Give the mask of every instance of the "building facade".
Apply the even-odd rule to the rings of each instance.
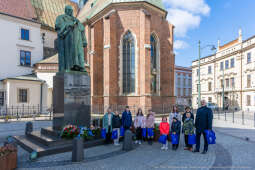
[[[176,104],[178,105],[182,105],[191,106],[192,104],[192,69],[189,67],[175,66],[175,88]]]
[[[2,0],[0,7],[0,20],[1,30],[0,34],[1,38],[0,43],[1,57],[0,70],[0,107],[7,106],[7,107],[16,106],[28,106],[26,105],[35,106],[42,106],[46,99],[45,100],[41,94],[45,86],[44,81],[37,79],[35,75],[32,75],[33,65],[43,59],[43,45],[40,30],[41,25],[37,21],[31,4],[29,0],[22,0],[18,1],[12,0]]]
[[[161,0],[157,1],[148,0],[144,1],[136,0],[119,0],[111,1],[100,0],[98,1],[88,0],[80,12],[78,17],[85,26],[88,42],[88,46],[86,50],[86,59],[90,67],[92,101],[92,105],[101,105],[105,106],[116,105],[134,105],[147,108],[163,104],[175,104],[174,89],[174,69],[173,40],[173,25],[168,23],[166,19],[167,12],[164,8]]]
[[[253,36],[245,40],[242,39],[242,30],[239,30],[239,36],[234,40],[224,45],[220,45],[220,41],[218,41],[218,48],[216,54],[206,57],[201,59],[201,68],[200,72],[201,78],[201,98],[207,100],[208,102],[215,103],[220,107],[221,107],[245,110],[255,110],[255,79],[254,75],[255,71],[255,37]],[[192,95],[192,102],[194,107],[197,108],[198,86],[198,76],[199,72],[198,67],[198,59],[192,63],[193,86]]]
[[[54,26],[56,17],[64,12],[65,5],[72,5],[74,10],[74,15],[77,15],[78,7],[75,3],[67,0],[52,1],[30,0],[1,0],[0,5],[0,19],[1,31],[0,48],[1,52],[0,56],[1,60],[0,67],[0,116],[3,110],[6,112],[7,108],[13,108],[17,111],[19,107],[23,110],[29,107],[36,108],[36,112],[45,112],[52,106],[52,85],[53,87],[52,79],[56,71],[54,73],[50,72],[45,72],[45,70],[39,71],[35,70],[35,64],[40,63],[43,59],[56,54],[55,43],[58,34],[54,30]]]

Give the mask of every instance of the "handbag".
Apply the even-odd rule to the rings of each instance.
[[[190,135],[188,135],[188,143],[189,145],[193,145],[196,144],[196,135],[194,134]]]
[[[146,138],[146,133],[147,135],[146,131],[146,128],[142,128],[142,137],[145,138]]]
[[[206,130],[204,131],[206,135],[206,137],[208,144],[216,144],[216,136],[214,131],[212,130]]]
[[[117,130],[113,130],[112,133],[112,137],[110,137],[114,140],[118,138],[118,131]]]
[[[101,129],[101,138],[106,139],[106,129]]]
[[[167,135],[161,135],[158,141],[160,142],[158,143],[166,144],[167,139]]]
[[[179,142],[179,138],[177,134],[173,134],[171,135],[172,143],[173,144],[178,144]]]
[[[120,129],[120,136],[123,137],[124,137],[125,130],[122,126]]]
[[[154,135],[153,128],[147,128],[148,137],[153,137]]]

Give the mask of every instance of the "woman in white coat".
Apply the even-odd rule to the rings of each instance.
[[[171,128],[173,120],[174,116],[175,117],[180,121],[181,121],[181,115],[178,111],[176,106],[173,106],[173,109],[169,116],[169,120],[170,130],[171,133]]]

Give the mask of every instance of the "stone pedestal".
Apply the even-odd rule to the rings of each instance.
[[[53,84],[53,105],[54,109],[53,114],[53,130],[62,130],[63,126],[70,124],[80,126],[85,126],[90,127],[91,114],[90,116],[91,108],[90,77],[86,73],[73,71],[71,72],[59,73],[54,77]]]

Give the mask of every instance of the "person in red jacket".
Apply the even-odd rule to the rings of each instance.
[[[160,122],[160,128],[159,126],[160,132],[161,135],[166,135],[167,136],[169,134],[170,126],[168,122],[167,121],[167,117],[163,117],[162,120],[161,124]],[[164,145],[160,148],[163,150],[168,150],[168,142],[166,139],[166,144],[162,144]]]

